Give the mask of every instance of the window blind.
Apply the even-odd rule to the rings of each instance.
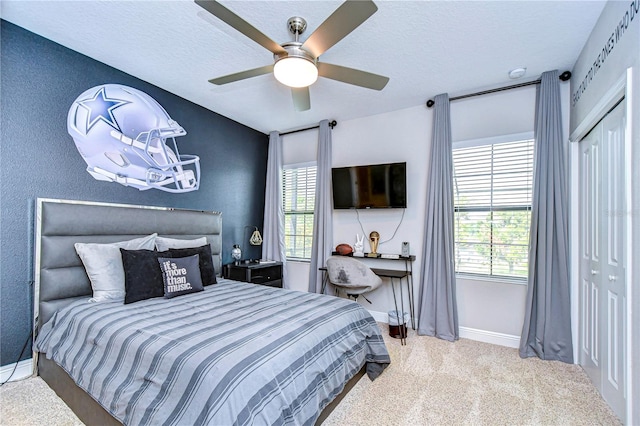
[[[316,175],[316,166],[284,168],[283,172],[283,207],[285,218],[285,251],[287,258],[296,258],[309,259],[311,255],[315,201]]]
[[[528,250],[533,170],[533,139],[453,149],[454,177],[454,198],[455,256],[456,272],[479,275],[520,278],[526,278],[528,267]]]

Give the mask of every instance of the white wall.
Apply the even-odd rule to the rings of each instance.
[[[403,216],[401,209],[375,210],[359,210],[358,214],[366,235],[374,230],[380,233],[382,243],[377,250],[382,253],[400,253],[402,241],[410,241],[411,251],[417,258],[413,265],[414,275],[414,293],[416,297],[416,314],[418,309],[427,179],[432,127],[433,111],[422,105],[416,107],[359,119],[340,121],[333,131],[333,167],[407,161],[408,205],[395,237],[388,242]],[[516,344],[523,324],[526,285],[483,280],[457,279],[459,321],[462,336],[484,339],[482,334],[506,337],[510,345]],[[536,86],[529,87],[453,102],[451,108],[453,141],[457,141],[533,131]],[[307,161],[310,155],[315,156],[317,132],[304,132],[284,137],[284,164]],[[333,214],[334,246],[340,243],[354,244],[357,234],[363,234],[355,210],[337,210]],[[375,313],[385,313],[394,308],[391,287],[386,285],[367,295],[372,305],[361,299],[360,303]],[[308,283],[308,263],[289,262],[288,269],[292,287],[299,290],[306,290]],[[563,108],[568,137],[569,102],[569,86],[562,83]],[[401,267],[400,261],[365,259],[372,266],[391,269]],[[365,242],[365,252],[370,250]]]
[[[335,167],[393,162],[407,162],[407,208],[402,219],[403,209],[374,209],[357,211],[365,234],[365,252],[369,251],[368,236],[371,231],[377,231],[380,235],[379,253],[400,254],[402,241],[409,241],[412,254],[416,255],[421,252],[423,233],[423,221],[426,197],[425,186],[431,131],[431,113],[424,105],[395,112],[339,123],[333,134],[333,163]],[[333,214],[334,245],[343,242],[353,245],[357,234],[363,235],[355,210],[337,210]],[[370,310],[384,313],[395,309],[393,296],[390,285],[383,285],[366,297],[373,302],[371,306],[365,301],[359,301]],[[364,261],[371,266],[391,269],[404,267],[402,261],[391,261],[375,259]],[[418,275],[414,275],[414,294],[418,297],[417,282]],[[419,259],[413,264],[414,271],[419,271],[421,263]],[[397,226],[400,225],[395,237],[390,240]],[[406,291],[404,300],[408,302]],[[387,319],[383,315],[377,319]]]

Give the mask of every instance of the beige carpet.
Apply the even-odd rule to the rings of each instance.
[[[580,367],[557,362],[542,361],[536,358],[520,359],[517,350],[464,339],[452,344],[435,338],[417,336],[411,331],[406,346],[400,346],[400,340],[389,338],[386,324],[381,324],[392,360],[390,367],[373,383],[364,376],[323,424],[328,426],[341,425],[391,425],[395,426],[442,425],[620,425],[619,421],[599,395]],[[82,424],[39,377],[7,384],[0,388],[0,424],[4,426],[23,425],[78,425]]]
[[[41,378],[37,377],[19,381],[7,383],[0,388],[0,425],[5,426],[75,426],[83,424],[67,406],[56,395]]]
[[[537,358],[521,359],[515,349],[464,339],[452,343],[435,338],[418,336],[411,329],[405,346],[400,346],[400,340],[389,338],[386,324],[380,324],[393,362],[374,383],[363,377],[326,421],[325,425],[585,425],[617,425],[621,424],[593,386],[580,366],[553,361],[543,361]]]

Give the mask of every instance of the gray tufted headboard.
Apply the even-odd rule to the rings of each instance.
[[[220,212],[173,209],[173,208],[46,199],[39,198],[36,202],[35,278],[34,311],[34,337],[42,325],[59,309],[77,298],[91,297],[92,291],[88,277],[74,247],[75,242],[90,242],[105,243],[125,240],[156,233],[161,236],[188,239],[206,236],[211,246],[216,274],[221,273],[222,217]]]

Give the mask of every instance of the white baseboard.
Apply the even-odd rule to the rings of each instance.
[[[388,314],[384,312],[375,311],[369,310],[369,312],[377,322],[388,323]]]
[[[466,327],[459,327],[459,331],[460,337],[469,339],[513,348],[519,348],[520,336],[511,335]]]
[[[0,382],[5,382],[11,376],[11,381],[21,380],[31,376],[33,373],[33,361],[31,358],[20,361],[17,366],[15,364],[11,364],[0,367]],[[11,374],[13,370],[15,366],[15,371],[12,377]]]
[[[459,327],[460,337],[472,340],[504,346],[512,348],[519,348],[520,336],[517,336],[477,329],[466,327]],[[370,313],[377,322],[388,323],[388,314],[385,312],[381,312],[369,310]]]

